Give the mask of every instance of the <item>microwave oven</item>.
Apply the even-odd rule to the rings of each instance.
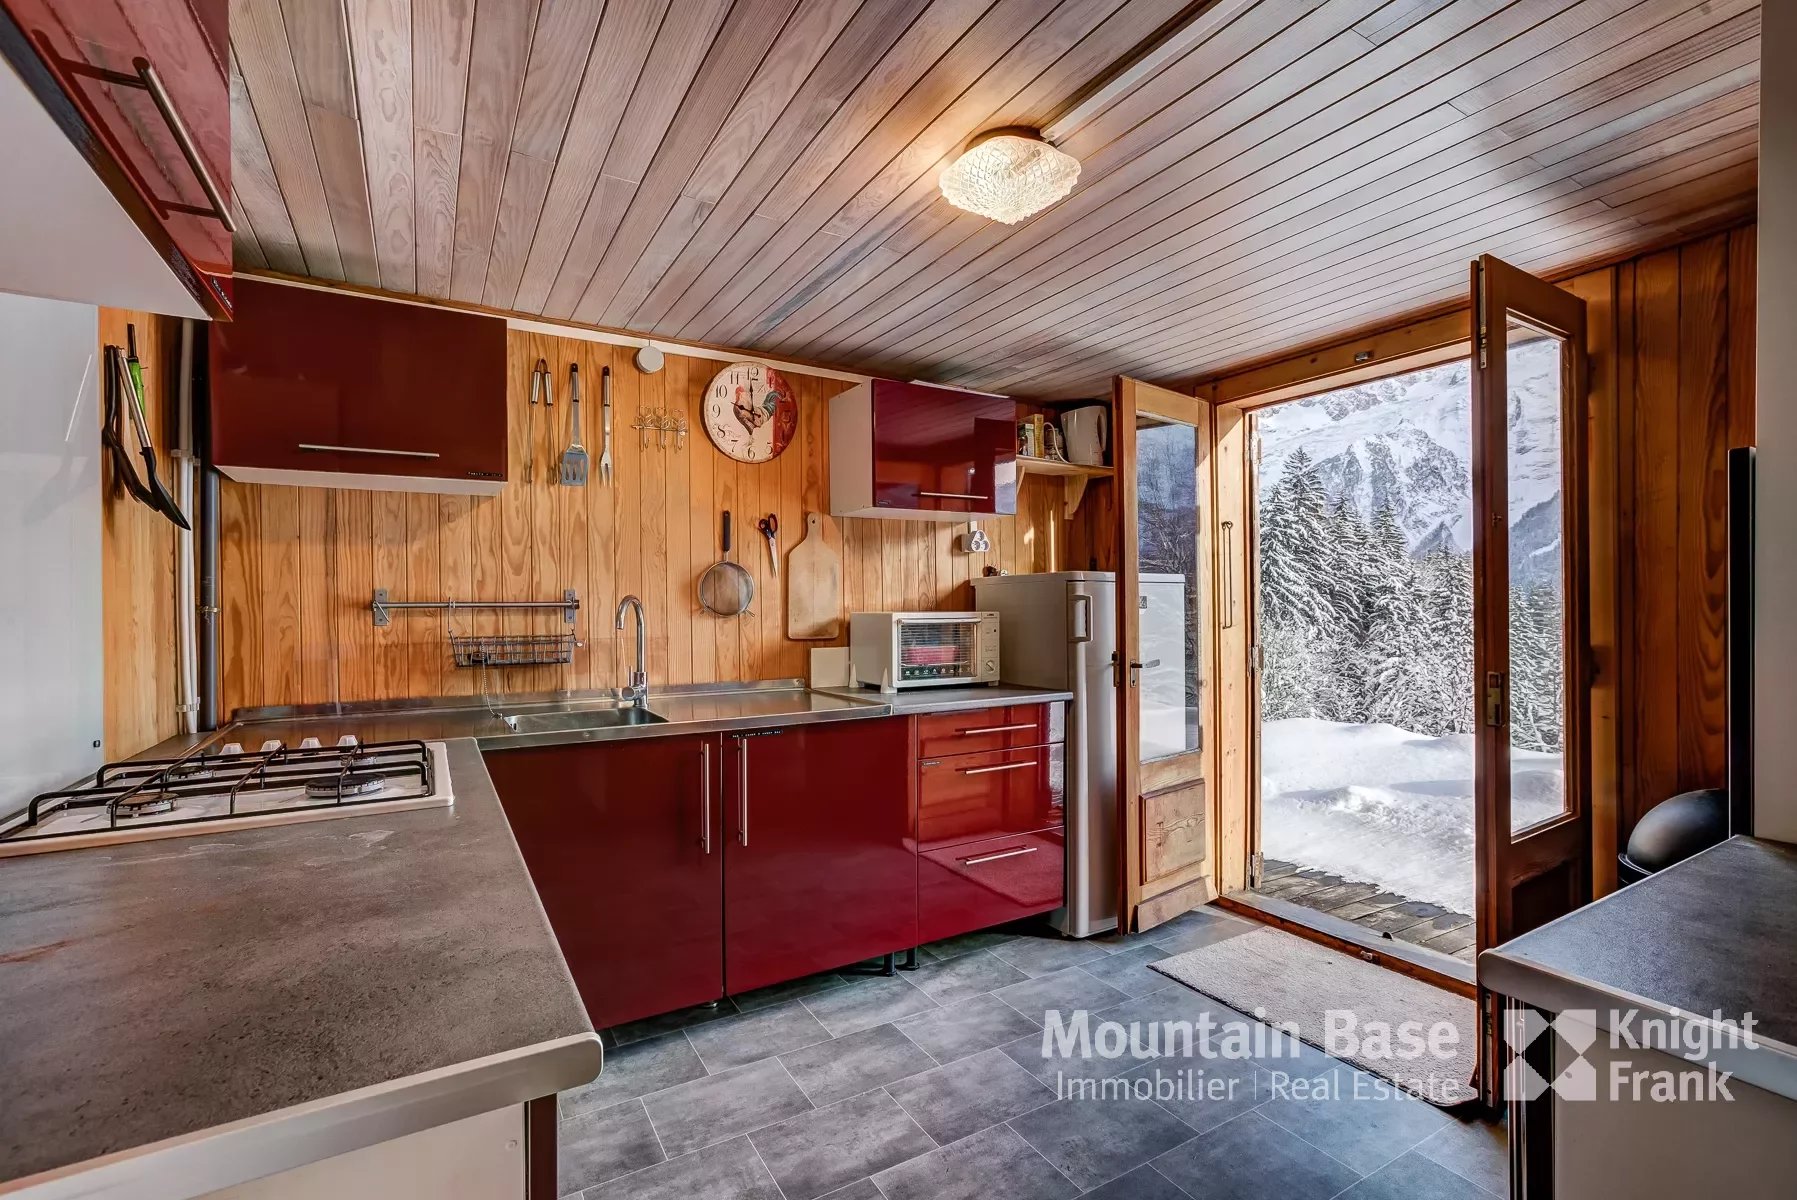
[[[919,687],[997,683],[999,676],[999,615],[994,612],[888,612],[850,614],[850,662],[855,682],[887,692]]]

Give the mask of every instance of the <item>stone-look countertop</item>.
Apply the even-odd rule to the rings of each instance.
[[[1575,1009],[1596,1009],[1599,1027],[1608,1030],[1630,1009],[1647,1016],[1720,1014],[1733,1023],[1751,1013],[1758,1049],[1722,1047],[1700,1058],[1768,1090],[1797,1099],[1797,846],[1738,836],[1479,956],[1478,981],[1493,991],[1554,1013]]]
[[[244,1156],[277,1170],[320,1156],[319,1125],[349,1149],[571,1087],[596,1075],[601,1052],[473,741],[448,745],[455,805],[0,859],[0,1187],[75,1164],[94,1163],[91,1172],[64,1182],[137,1197],[196,1193],[237,1181],[200,1178],[209,1170],[239,1171]]]
[[[1007,705],[1070,701],[1073,697],[1071,692],[1003,684],[978,686],[930,687],[903,690],[893,693],[883,693],[873,688],[833,688],[819,689],[822,693],[883,705],[894,715],[921,715],[933,713],[974,710]]]

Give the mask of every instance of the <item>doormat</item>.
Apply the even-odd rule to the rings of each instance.
[[[1477,1098],[1469,1083],[1475,1070],[1478,1025],[1475,1001],[1275,929],[1259,929],[1151,964],[1153,969],[1244,1014],[1261,1010],[1261,1019],[1278,1027],[1294,1026],[1301,1040],[1375,1075],[1439,1107],[1452,1107]],[[1403,1039],[1405,1026],[1426,1042],[1431,1032],[1437,1033],[1435,1046],[1411,1047]],[[1377,1037],[1381,1028],[1391,1031],[1388,1050]],[[1336,1031],[1337,1044],[1330,1045],[1330,1030]]]

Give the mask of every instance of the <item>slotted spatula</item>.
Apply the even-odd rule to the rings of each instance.
[[[570,365],[570,398],[572,434],[570,444],[562,456],[560,471],[560,483],[565,486],[584,486],[588,483],[589,459],[581,437],[580,409],[581,399],[578,363]]]

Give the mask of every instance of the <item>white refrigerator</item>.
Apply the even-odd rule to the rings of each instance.
[[[999,613],[1001,679],[1008,683],[1070,691],[1065,746],[1066,902],[1049,917],[1056,928],[1073,937],[1088,937],[1116,928],[1119,858],[1117,781],[1119,768],[1115,653],[1118,641],[1116,573],[1100,571],[1067,571],[974,578],[975,608]],[[1143,673],[1145,723],[1158,728],[1155,684],[1172,680],[1175,687],[1186,675],[1184,576],[1146,573],[1140,577],[1141,639],[1152,666]],[[1144,749],[1151,751],[1159,729],[1144,729]],[[1185,708],[1181,700],[1168,706],[1176,714]]]

